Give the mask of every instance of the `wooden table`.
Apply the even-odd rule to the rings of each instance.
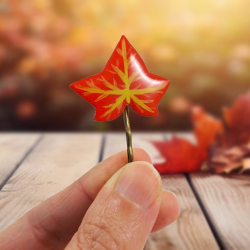
[[[111,134],[85,133],[51,133],[45,134],[1,133],[0,140],[0,230],[8,226],[29,210],[51,196],[68,186],[100,161],[119,151],[126,149],[125,133]],[[161,249],[192,249],[203,250],[229,249],[250,250],[250,176],[232,175],[224,176],[205,173],[193,173],[189,174],[163,175],[162,177],[164,188],[172,191],[177,195],[181,208],[181,212],[178,220],[159,232],[151,234],[145,247],[146,250]],[[155,163],[163,160],[157,151],[150,143],[150,139],[166,140],[171,135],[158,133],[140,134],[133,133],[133,147],[140,147],[145,149],[150,155]],[[184,134],[180,136],[191,137]]]

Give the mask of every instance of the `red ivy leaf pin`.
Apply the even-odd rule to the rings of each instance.
[[[96,75],[91,76],[73,83],[70,87],[91,104],[95,106],[95,120],[100,121],[106,121],[115,119],[121,114],[127,105],[130,105],[138,114],[146,116],[158,116],[158,103],[168,88],[170,81],[164,78],[152,74],[148,72],[144,63],[136,51],[127,40],[125,36],[122,36],[107,64],[102,72]]]

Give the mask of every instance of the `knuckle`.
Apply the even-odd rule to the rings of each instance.
[[[105,250],[109,250],[124,249],[124,243],[123,245],[124,240],[123,233],[118,225],[115,225],[113,222],[109,223],[105,220],[104,220],[102,216],[94,216],[96,217],[92,217],[86,221],[85,222],[83,226],[81,231],[79,231],[78,238],[78,243],[79,241],[78,247],[81,249],[88,249]]]
[[[52,213],[53,207],[50,199],[48,199],[47,202],[47,217],[43,218],[37,218],[37,211],[34,209],[30,210],[26,215],[26,218],[30,229],[33,235],[38,242],[43,245],[47,245],[48,239],[53,238],[56,245],[57,244],[61,244],[68,236],[72,234],[71,232],[67,231],[67,229],[63,228],[59,221],[57,219]]]
[[[29,227],[30,231],[30,232],[32,235],[40,245],[45,246],[46,246],[46,242],[44,240],[44,236],[45,238],[47,234],[48,236],[48,231],[46,227],[39,221],[35,220],[35,218],[33,210],[30,211],[30,212],[26,214],[25,218],[27,219],[27,223]]]

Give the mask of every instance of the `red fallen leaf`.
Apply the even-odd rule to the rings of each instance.
[[[185,139],[174,136],[170,141],[151,141],[159,151],[164,158],[165,158],[166,162],[162,164],[156,164],[155,167],[160,173],[166,173],[168,174],[185,172],[198,171],[201,167],[202,163],[206,160],[207,156],[207,150],[210,143],[213,142],[215,137],[218,133],[223,131],[223,127],[220,121],[205,113],[202,108],[198,107],[194,107],[192,110],[192,119],[194,126],[194,131],[193,131],[197,141],[197,144],[194,144],[189,141]]]
[[[208,166],[216,173],[229,173],[233,171],[237,171],[241,173],[248,171],[249,173],[250,165],[249,167],[250,151],[250,90],[249,92],[239,97],[234,103],[231,108],[224,109],[224,117],[226,125],[225,132],[219,136],[215,142],[210,146],[209,153],[209,157]]]
[[[95,120],[102,121],[112,120],[118,117],[123,111],[128,103],[138,114],[148,116],[158,116],[158,103],[166,91],[170,83],[167,79],[151,74],[147,71],[146,67],[139,55],[123,35],[103,71],[99,74],[83,79],[72,84],[70,87],[86,100],[95,106],[96,111],[95,116]]]
[[[199,151],[196,146],[191,143],[187,140],[174,136],[171,140],[167,142],[162,141],[151,141],[154,145],[159,151],[164,158],[165,158],[166,162],[161,164],[154,164],[154,166],[160,174],[170,174],[184,172],[196,171],[200,169],[200,166],[204,158],[201,159],[199,155]]]

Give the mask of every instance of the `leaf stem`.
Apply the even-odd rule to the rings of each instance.
[[[126,132],[127,148],[128,159],[128,163],[131,162],[133,162],[133,156],[132,139],[132,135],[130,126],[129,117],[129,113],[128,106],[126,106],[123,112],[124,123]]]

